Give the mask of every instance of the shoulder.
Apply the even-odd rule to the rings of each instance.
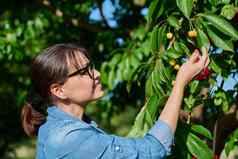
[[[53,157],[54,156],[60,156],[65,154],[71,151],[76,147],[79,147],[81,143],[85,142],[87,140],[96,134],[96,133],[91,126],[88,126],[76,121],[70,121],[65,120],[65,121],[56,122],[52,123],[47,123],[40,128],[38,138],[42,144],[44,151],[45,154]]]

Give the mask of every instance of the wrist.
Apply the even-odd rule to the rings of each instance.
[[[176,77],[175,84],[174,86],[178,87],[185,88],[187,84],[186,83],[184,80],[177,78]]]

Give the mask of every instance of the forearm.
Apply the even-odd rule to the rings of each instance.
[[[170,96],[167,101],[167,102],[160,115],[159,118],[161,120],[168,124],[171,128],[173,133],[175,132],[177,126],[177,122],[179,115],[180,110],[182,101],[183,99],[184,90],[185,86],[184,84],[179,83],[179,80],[176,80],[176,81],[173,88]]]

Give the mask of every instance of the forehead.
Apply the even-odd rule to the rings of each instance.
[[[90,61],[88,57],[83,53],[79,51],[75,51],[70,54],[69,55],[67,58],[68,65],[70,69],[77,69],[84,68]]]

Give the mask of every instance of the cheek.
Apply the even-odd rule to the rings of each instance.
[[[65,87],[67,96],[70,98],[71,98],[75,100],[86,100],[86,99],[91,97],[94,94],[95,88],[93,88],[93,81],[90,80],[85,78],[85,79],[82,78],[80,79],[75,78],[70,81],[72,82],[67,83],[67,85]]]

